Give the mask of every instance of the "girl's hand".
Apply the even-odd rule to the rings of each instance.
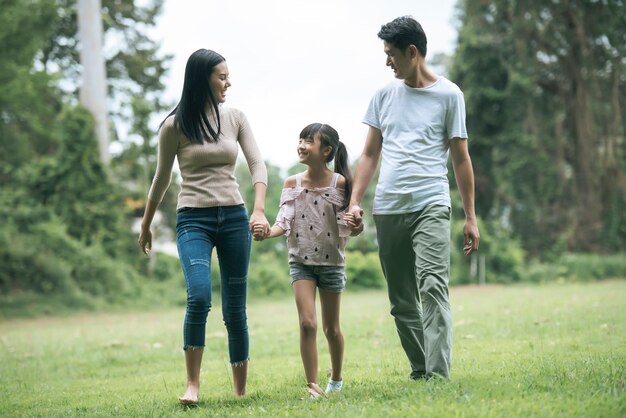
[[[255,240],[257,241],[261,241],[265,240],[268,236],[269,235],[265,233],[265,229],[264,225],[260,224],[256,224],[252,226],[252,230],[251,231]]]
[[[253,237],[256,241],[260,241],[266,238],[270,231],[270,226],[263,212],[258,211],[254,211],[250,218],[250,230],[253,235]]]
[[[346,214],[344,218],[349,226],[352,228],[355,227],[359,227],[362,223],[363,210],[360,206],[356,204],[352,204]]]
[[[344,219],[348,225],[351,231],[351,236],[356,236],[360,234],[363,230],[364,228],[364,224],[361,218],[358,223],[357,223],[355,214],[349,212],[344,215]]]
[[[152,246],[152,236],[151,232],[149,228],[142,228],[139,236],[138,243],[141,248],[143,253],[147,255],[150,253]]]

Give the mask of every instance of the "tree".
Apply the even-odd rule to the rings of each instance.
[[[617,208],[625,205],[626,187],[622,98],[624,94],[624,71],[626,51],[626,12],[622,1],[570,1],[566,0],[518,2],[511,0],[499,0],[488,2],[463,1],[460,8],[459,45],[453,61],[452,78],[459,83],[466,94],[468,127],[472,135],[472,155],[477,173],[476,184],[478,213],[509,222],[531,255],[546,256],[551,251],[614,251],[626,248],[625,214]]]
[[[12,177],[10,171],[40,155],[53,152],[57,149],[59,140],[50,129],[62,105],[61,96],[55,84],[56,74],[33,64],[42,47],[52,35],[58,19],[53,0],[39,0],[26,3],[18,1],[3,1],[0,20],[0,89],[0,183],[10,182]]]
[[[107,114],[106,97],[106,77],[104,61],[102,53],[102,29],[101,6],[100,0],[78,0],[77,16],[79,37],[81,41],[80,57],[83,70],[83,79],[80,90],[80,103],[91,112],[95,121],[96,135],[98,139],[100,158],[107,165],[109,161],[109,130]]]
[[[155,0],[139,7],[136,1],[101,0],[102,34],[103,42],[106,47],[105,62],[105,72],[107,79],[107,93],[110,105],[109,114],[117,126],[133,125],[135,117],[141,118],[144,116],[133,112],[138,108],[130,106],[138,97],[146,102],[152,112],[158,112],[170,107],[161,98],[164,87],[163,78],[167,71],[167,65],[172,56],[160,54],[158,43],[149,37],[146,31],[155,25],[155,21],[163,6],[163,0]],[[62,75],[64,89],[70,96],[75,96],[80,87],[76,81],[81,79],[82,69],[77,51],[81,50],[78,34],[78,15],[77,0],[55,0],[58,15],[52,35],[41,50],[41,65],[46,68],[57,68]],[[151,134],[149,138],[140,137],[136,130],[131,130],[130,138],[114,133],[112,141],[121,141],[124,148],[129,148],[133,142],[153,141],[156,133]]]
[[[0,293],[27,290],[44,293],[57,292],[70,295],[71,303],[89,303],[89,295],[105,295],[112,300],[123,295],[137,297],[139,274],[146,269],[147,261],[135,255],[136,239],[129,226],[132,220],[123,203],[138,178],[130,176],[121,179],[122,169],[109,177],[98,152],[92,115],[78,104],[78,81],[82,72],[78,54],[77,4],[75,0],[34,0],[27,2],[3,1],[0,17],[0,40],[3,46],[0,55],[0,197],[2,212],[0,219]],[[160,56],[157,45],[143,33],[153,21],[163,2],[139,8],[132,2],[103,0],[104,33],[115,33],[131,43],[117,43],[106,61],[109,75],[107,93],[113,99],[115,120],[130,123],[132,134],[143,135],[148,144],[157,134],[146,129],[149,114],[164,107],[159,96],[168,58]],[[144,146],[141,151],[155,155],[154,147]]]

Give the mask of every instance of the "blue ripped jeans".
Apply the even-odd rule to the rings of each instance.
[[[244,205],[200,208],[182,208],[178,210],[176,231],[178,251],[187,287],[187,302],[184,326],[184,349],[203,348],[205,344],[206,318],[211,308],[211,254],[215,246],[220,268],[222,309],[223,319],[227,329],[230,361],[233,366],[249,359],[249,341],[246,312],[247,277],[251,244],[251,237],[247,213]]]

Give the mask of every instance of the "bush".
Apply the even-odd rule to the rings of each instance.
[[[385,285],[385,279],[382,270],[377,252],[362,253],[357,251],[346,251],[346,266],[347,284],[350,288],[373,289],[383,288]]]
[[[473,276],[471,269],[472,257],[477,265],[476,276],[481,273],[478,271],[479,257],[484,257],[485,277],[485,283],[508,283],[524,281],[525,254],[520,242],[512,236],[512,232],[499,222],[494,221],[486,222],[478,217],[478,224],[481,237],[479,251],[467,258],[463,253],[463,235],[464,217],[457,216],[452,220],[451,229],[452,227],[450,285],[478,283],[478,277]]]
[[[274,253],[263,253],[261,254],[254,254],[250,262],[248,278],[249,293],[256,295],[269,296],[285,295],[291,292],[289,269],[287,258],[279,259]]]
[[[46,234],[38,234],[18,232],[14,225],[7,224],[0,234],[0,291],[5,294],[10,292],[31,290],[39,293],[66,292],[77,289],[71,279],[72,267],[71,261],[63,257],[59,257],[55,252],[59,249],[63,250],[64,245],[76,250],[68,236],[63,242],[52,242],[49,246]]]
[[[622,278],[626,277],[626,254],[603,255],[599,254],[582,254],[570,253],[563,255],[551,263],[542,263],[536,262],[530,263],[526,276],[529,281],[536,282],[565,281],[585,281],[598,280],[612,278]]]
[[[104,167],[100,162],[90,116],[87,111],[77,108],[68,108],[59,119],[56,127],[61,133],[60,149],[56,155],[35,160],[14,169],[2,171],[5,177],[11,180],[4,185],[0,198],[0,293],[5,301],[16,295],[28,295],[25,300],[34,300],[33,295],[40,295],[43,303],[51,299],[65,300],[71,306],[95,306],[99,304],[121,304],[141,297],[143,280],[140,270],[143,262],[136,251],[135,238],[129,228],[130,221],[122,205],[118,187],[111,183]]]

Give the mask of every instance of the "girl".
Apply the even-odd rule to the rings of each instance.
[[[239,397],[245,394],[249,353],[249,341],[246,314],[246,297],[251,225],[256,225],[258,233],[263,235],[269,232],[269,225],[263,213],[268,173],[245,115],[239,110],[223,107],[227,89],[231,86],[228,69],[224,57],[213,51],[201,49],[190,55],[186,66],[184,84],[180,102],[161,124],[159,136],[158,163],[148,198],[138,242],[144,253],[148,254],[152,246],[151,221],[170,182],[173,162],[177,157],[183,181],[178,199],[176,235],[178,250],[187,288],[187,304],[184,325],[184,345],[187,376],[187,390],[179,400],[184,405],[198,404],[200,370],[205,342],[206,317],[211,307],[211,283],[210,266],[213,247],[217,249],[221,275],[222,315],[228,332],[229,354],[232,370],[234,395]],[[255,201],[250,223],[234,175],[239,145],[248,163],[254,185]]]
[[[308,166],[307,170],[286,179],[281,197],[280,208],[275,225],[271,229],[268,238],[286,235],[288,243],[290,272],[300,323],[300,350],[307,381],[307,390],[313,400],[342,389],[342,368],[344,342],[339,323],[340,296],[346,284],[344,250],[348,235],[361,233],[362,224],[352,229],[346,224],[350,215],[344,213],[350,198],[352,181],[349,168],[346,148],[339,138],[337,131],[328,125],[315,123],[305,127],[301,133],[297,150],[300,162]],[[319,288],[324,333],[327,339],[331,358],[332,373],[325,392],[318,385],[318,364],[316,344],[317,325],[315,304],[316,288]],[[262,224],[254,227],[258,235],[262,235]],[[335,173],[326,166],[334,159]]]

